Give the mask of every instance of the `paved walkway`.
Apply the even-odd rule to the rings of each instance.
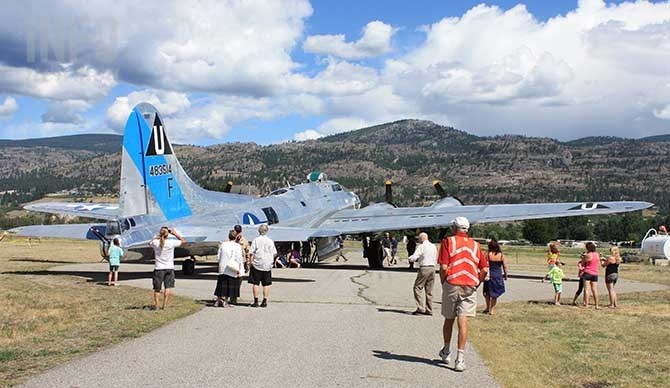
[[[156,330],[141,338],[134,339],[51,370],[25,383],[25,387],[148,386],[177,387],[260,386],[330,387],[341,386],[375,386],[414,387],[439,385],[480,387],[497,386],[475,350],[469,346],[466,355],[467,371],[459,373],[442,364],[437,355],[441,342],[440,303],[435,304],[436,315],[416,317],[409,314],[414,308],[411,290],[415,273],[401,270],[368,271],[361,265],[328,265],[334,268],[275,270],[269,308],[261,310],[240,306],[229,309],[205,308],[200,312]],[[210,300],[216,277],[212,267],[199,266],[193,278],[178,278],[176,292],[200,300]],[[551,286],[532,279],[511,279],[502,301],[519,300],[550,300],[553,294]],[[121,285],[151,288],[151,265],[123,264]],[[100,281],[106,278],[106,264],[56,266],[52,272],[83,276]],[[619,292],[662,289],[662,286],[622,281],[618,286]],[[250,287],[245,283],[242,289],[242,301],[250,301]],[[565,295],[573,293],[577,283],[567,283]],[[435,301],[440,299],[440,287],[435,287]]]

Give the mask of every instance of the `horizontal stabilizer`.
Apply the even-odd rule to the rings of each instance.
[[[25,206],[24,209],[32,211],[42,212],[46,213],[64,215],[96,219],[109,220],[116,219],[118,216],[119,205],[112,203],[83,203],[61,202],[43,202]]]
[[[27,237],[41,237],[58,238],[81,239],[97,239],[90,232],[90,228],[98,224],[64,224],[62,225],[36,225],[19,227],[9,230],[18,236]]]

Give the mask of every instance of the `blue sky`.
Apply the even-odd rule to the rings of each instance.
[[[403,118],[425,119],[480,135],[511,133],[567,139],[597,135],[640,137],[670,132],[670,49],[670,2],[576,1],[384,1],[322,1],[290,0],[270,2],[252,0],[245,4],[229,1],[205,3],[206,12],[193,12],[190,2],[144,3],[135,9],[125,2],[91,8],[84,2],[9,2],[0,19],[0,124],[0,138],[42,137],[78,133],[120,132],[131,105],[148,99],[164,114],[166,127],[176,141],[200,144],[251,140],[262,144],[313,138]],[[70,56],[63,62],[53,50],[62,36],[73,42]],[[51,51],[45,60],[38,56],[41,36],[50,36]],[[35,37],[37,61],[29,62],[27,36]],[[146,13],[165,22],[147,24]],[[57,25],[72,25],[65,33]]]

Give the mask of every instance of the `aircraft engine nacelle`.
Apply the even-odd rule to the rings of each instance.
[[[432,207],[437,208],[441,208],[459,206],[463,206],[463,202],[459,199],[455,197],[446,197],[438,200],[434,202],[431,206]]]
[[[328,237],[318,238],[315,240],[316,244],[316,249],[319,261],[322,261],[337,254],[339,248],[339,244],[337,240],[337,237],[333,236],[334,237]]]
[[[652,258],[657,259],[670,259],[670,235],[664,235],[654,234],[650,235],[649,231],[646,236],[643,240],[641,246],[641,253],[647,255]]]

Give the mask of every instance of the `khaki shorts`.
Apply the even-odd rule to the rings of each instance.
[[[477,303],[476,296],[477,295],[475,287],[467,286],[458,286],[445,282],[443,283],[442,300],[442,315],[447,319],[454,319],[458,316],[474,317],[476,314]]]

